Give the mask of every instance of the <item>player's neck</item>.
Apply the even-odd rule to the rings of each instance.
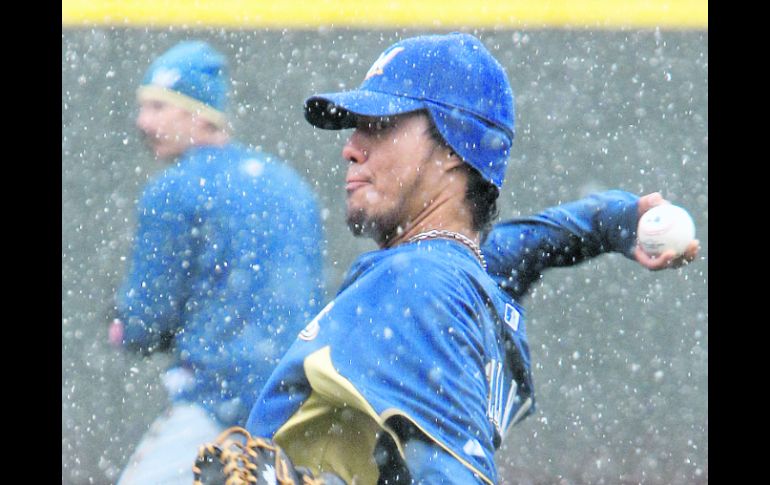
[[[391,235],[382,241],[377,241],[381,248],[394,247],[404,243],[417,236],[432,231],[446,231],[460,234],[477,243],[479,242],[479,233],[472,228],[472,216],[464,200],[464,193],[462,197],[450,197],[437,200],[430,204],[414,218],[406,221],[399,227],[396,233]]]

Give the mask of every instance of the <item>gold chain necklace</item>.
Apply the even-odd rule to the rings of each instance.
[[[410,243],[423,240],[443,238],[456,240],[471,249],[485,271],[488,268],[483,254],[480,248],[473,240],[462,234],[456,232],[445,230],[432,230],[426,232],[420,233],[408,239],[409,244]]]

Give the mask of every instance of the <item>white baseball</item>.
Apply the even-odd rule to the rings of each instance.
[[[643,251],[652,256],[661,254],[668,250],[674,250],[677,256],[683,254],[689,243],[695,238],[695,228],[694,221],[686,210],[673,204],[663,204],[654,207],[643,214],[639,221],[637,230],[638,242]]]

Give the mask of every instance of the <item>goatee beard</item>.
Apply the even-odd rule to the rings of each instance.
[[[353,235],[357,237],[371,237],[375,238],[376,232],[376,222],[368,220],[363,210],[357,210],[348,213],[346,219],[347,226]]]
[[[352,211],[347,213],[346,221],[348,228],[355,237],[369,237],[382,247],[386,246],[388,241],[392,239],[398,232],[398,224],[394,222],[390,223],[386,218],[380,218],[383,220],[368,218],[364,210],[360,209]]]

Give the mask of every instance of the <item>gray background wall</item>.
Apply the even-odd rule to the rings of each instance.
[[[702,247],[699,261],[681,270],[651,273],[619,255],[606,255],[575,268],[551,270],[525,301],[539,410],[510,433],[497,457],[504,483],[632,483],[671,484],[707,483],[708,473],[708,33],[660,31],[474,30],[507,69],[517,97],[517,135],[500,204],[502,217],[526,214],[606,188],[620,188],[640,194],[656,191],[691,210]],[[339,154],[347,134],[314,130],[302,118],[302,101],[310,94],[355,87],[379,53],[396,40],[421,32],[326,29],[302,31],[255,30],[105,29],[62,30],[62,481],[69,484],[113,482],[139,438],[162,407],[164,396],[158,377],[166,356],[146,358],[115,352],[104,343],[111,298],[124,273],[133,230],[135,201],[148,177],[163,167],[145,151],[134,128],[134,91],[151,59],[178,41],[192,37],[207,39],[231,58],[233,82],[231,113],[238,138],[282,157],[315,184],[325,214],[329,291],[335,290],[351,260],[361,251],[375,249],[371,241],[351,238],[342,221],[344,164]]]

